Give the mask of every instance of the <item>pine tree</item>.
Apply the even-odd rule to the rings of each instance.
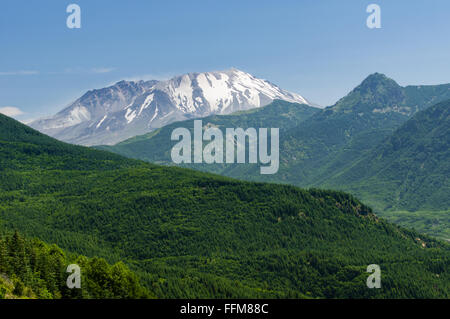
[[[13,271],[19,278],[23,278],[25,276],[26,272],[25,248],[24,241],[16,230],[14,234],[11,238],[9,242],[10,256],[12,260]]]
[[[6,243],[3,239],[0,239],[0,273],[7,273],[8,271],[8,251]]]

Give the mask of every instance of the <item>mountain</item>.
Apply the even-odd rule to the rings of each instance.
[[[106,258],[110,261],[124,260],[154,295],[167,298],[255,298],[259,297],[314,298],[448,298],[450,290],[450,247],[429,237],[395,226],[375,216],[371,209],[349,195],[340,192],[316,190],[303,190],[292,186],[245,182],[180,168],[158,166],[79,146],[68,145],[45,136],[9,118],[0,115],[0,175],[0,216],[4,229],[17,229],[26,235],[57,244],[71,252]],[[367,266],[376,263],[382,268],[382,289],[366,288]]]
[[[161,81],[133,82],[121,81],[110,87],[98,90],[89,91],[79,99],[53,117],[32,122],[30,126],[57,139],[75,144],[87,145],[114,144],[134,136],[146,133],[176,121],[215,114],[225,114],[264,106],[276,99],[309,104],[302,96],[288,92],[265,80],[259,79],[245,72],[235,69],[225,71],[200,73],[191,73],[177,76],[167,81]]]
[[[330,176],[323,186],[348,191],[376,207],[380,215],[392,221],[434,236],[450,241],[450,203],[448,194],[450,193],[450,152],[450,119],[449,115],[450,105],[450,99],[430,107],[418,113],[382,142],[368,152],[356,158],[350,166]]]
[[[291,129],[282,139],[280,152],[285,160],[285,164],[280,167],[279,180],[303,186],[322,186],[330,176],[347,167],[359,156],[379,144],[418,111],[425,109],[433,104],[450,98],[450,84],[434,86],[414,86],[402,87],[393,80],[378,72],[369,76],[358,86],[334,105],[316,114],[303,124]]]
[[[260,128],[280,127],[281,133],[300,124],[314,114],[320,111],[320,109],[303,104],[292,103],[281,100],[276,100],[267,106],[245,111],[238,112],[228,115],[215,115],[202,118],[204,128],[212,126],[219,128],[224,132],[226,128],[236,128],[241,127],[245,129],[249,127]],[[159,129],[144,135],[134,137],[112,146],[96,146],[95,148],[109,151],[132,158],[146,160],[156,163],[167,164],[171,164],[171,149],[173,146],[171,140],[171,134],[173,130],[179,127],[188,128],[193,135],[194,119],[170,124]],[[199,169],[209,170],[208,164]],[[194,168],[199,168],[196,164]]]
[[[383,145],[390,136],[416,114],[421,114],[421,110],[434,109],[432,105],[450,98],[450,84],[430,86],[411,86],[403,87],[384,75],[376,73],[369,76],[358,86],[333,106],[307,114],[295,123],[288,123],[281,115],[286,113],[275,104],[269,105],[254,114],[232,114],[228,118],[234,118],[233,123],[221,116],[203,119],[209,126],[230,127],[255,127],[253,117],[262,121],[256,123],[261,127],[280,127],[280,169],[276,175],[261,175],[257,164],[184,164],[183,166],[246,180],[287,183],[307,187],[322,187],[345,190],[367,201],[383,214],[388,209],[405,210],[430,209],[440,211],[448,211],[449,205],[446,194],[445,171],[442,166],[446,162],[445,157],[437,154],[430,162],[438,169],[431,171],[408,169],[403,166],[401,174],[393,169],[387,174],[386,167],[393,167],[383,160],[376,164],[378,159],[384,152]],[[170,133],[176,126],[168,126],[149,134],[133,138],[114,146],[102,148],[125,156],[162,164],[173,165],[170,156],[170,150],[176,142],[170,141]],[[404,223],[443,238],[450,238],[448,231],[449,220],[444,213],[434,214],[423,212],[422,227],[414,223]],[[448,137],[443,136],[430,136],[429,143],[439,144],[448,142]],[[422,162],[423,152],[409,154],[411,161]],[[178,123],[177,127],[193,128],[192,121]],[[438,130],[439,121],[430,121],[427,129],[432,130],[434,124]],[[377,176],[376,169],[385,172],[382,182]],[[404,213],[402,218],[391,218],[401,223],[405,221]],[[374,176],[357,175],[366,171]],[[402,195],[395,200],[393,199],[400,191]],[[235,126],[223,126],[224,122]],[[422,148],[436,147],[423,145]],[[431,226],[423,228],[423,223]],[[371,156],[373,160],[369,161],[367,156]],[[355,182],[356,175],[360,179]]]
[[[257,165],[201,165],[193,164],[188,167],[243,179],[284,182],[302,186],[320,186],[326,183],[328,178],[352,165],[355,159],[379,144],[417,112],[427,108],[433,104],[450,98],[450,84],[433,86],[414,86],[402,87],[384,75],[376,73],[369,76],[357,87],[333,106],[302,116],[305,121],[298,121],[290,125],[285,119],[273,113],[285,114],[283,110],[278,109],[279,105],[273,104],[266,107],[260,112],[248,115],[232,114],[237,127],[255,127],[252,116],[261,119],[257,124],[261,127],[278,127],[283,131],[280,135],[280,169],[278,174],[261,176]],[[133,138],[111,147],[103,148],[129,157],[171,165],[170,150],[176,142],[170,141],[170,133],[176,126],[168,126],[146,135]],[[222,121],[228,121],[226,117],[209,117],[204,120],[214,125],[223,126]],[[194,121],[186,121],[177,125],[191,129]]]
[[[37,120],[29,124],[33,127],[49,135],[60,137],[70,141],[77,138],[81,134],[83,134],[83,130],[88,130],[98,119],[102,119],[108,114],[113,114],[121,111],[133,102],[137,97],[151,89],[158,81],[140,81],[136,82],[130,81],[121,81],[112,86],[105,88],[89,91],[70,105],[65,108],[54,116],[49,118]]]
[[[385,140],[356,161],[351,167],[329,179],[328,186],[345,185],[345,189],[350,189],[355,193],[379,202],[381,197],[386,209],[407,209],[412,211],[441,208],[450,208],[450,199],[448,195],[450,191],[450,99],[430,107],[418,113],[404,124]]]

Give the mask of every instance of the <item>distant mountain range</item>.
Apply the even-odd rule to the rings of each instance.
[[[214,114],[227,114],[235,112],[264,106],[276,99],[306,104],[310,103],[300,95],[288,92],[265,80],[259,79],[245,72],[235,69],[225,71],[200,73],[191,73],[177,76],[167,81],[121,81],[112,86],[102,89],[89,91],[70,105],[54,116],[32,122],[30,126],[48,135],[69,143],[85,145],[114,144],[134,136],[146,133],[176,121],[207,116]]]
[[[323,109],[317,109],[310,106],[278,101],[257,110],[223,116],[213,116],[203,119],[203,126],[234,127],[280,127],[280,171],[272,176],[259,174],[258,166],[249,164],[192,164],[183,166],[247,180],[288,183],[304,187],[323,187],[349,191],[381,211],[394,210],[447,210],[450,205],[448,198],[450,182],[448,164],[450,157],[448,152],[450,140],[448,110],[450,98],[450,84],[426,86],[401,86],[384,75],[376,73],[366,78],[362,83],[334,105]],[[146,135],[135,137],[113,146],[104,146],[100,148],[130,157],[161,164],[173,165],[170,156],[170,150],[174,143],[170,141],[170,133],[176,127],[193,128],[193,120],[167,126]],[[448,223],[438,235],[447,238]]]

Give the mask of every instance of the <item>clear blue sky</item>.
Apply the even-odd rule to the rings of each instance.
[[[0,107],[13,106],[23,110],[22,119],[54,113],[89,89],[103,87],[122,79],[153,78],[159,79],[186,72],[217,70],[235,67],[271,81],[281,87],[300,94],[324,106],[332,104],[373,72],[382,72],[402,84],[433,84],[450,82],[450,0],[370,0],[348,0],[344,1],[324,0],[267,1],[263,0],[182,0],[162,1],[140,0],[125,1],[111,0],[2,0],[0,6]],[[66,6],[71,3],[79,4],[82,10],[82,28],[77,31],[66,28]],[[368,29],[366,25],[366,6],[371,3],[380,4],[382,11],[382,29]]]

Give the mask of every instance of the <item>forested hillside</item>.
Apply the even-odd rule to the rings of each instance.
[[[280,171],[273,175],[260,175],[258,165],[206,165],[192,164],[183,166],[242,179],[288,183],[301,186],[326,186],[330,178],[351,167],[359,158],[375,148],[416,113],[427,108],[436,103],[450,99],[450,85],[422,86],[414,86],[402,87],[392,80],[381,74],[376,73],[369,76],[357,87],[331,107],[321,110],[278,101],[251,114],[235,114],[227,116],[216,116],[203,119],[204,126],[211,125],[221,128],[230,127],[279,127],[281,131],[280,136]],[[174,128],[179,127],[193,128],[193,121],[184,121],[163,128],[145,135],[136,137],[112,147],[98,147],[123,155],[156,163],[171,164],[170,151],[175,143],[170,141],[170,135]]]
[[[32,240],[23,238],[18,232],[13,234],[0,237],[0,299],[6,298],[10,299],[25,298],[53,299],[58,298],[68,299],[107,298],[149,298],[153,295],[140,285],[138,277],[133,273],[121,262],[111,266],[103,259],[72,255],[68,256],[56,245],[48,245],[37,239]],[[69,275],[66,271],[69,264],[77,264],[81,269],[81,288],[68,289],[66,282]]]
[[[439,237],[450,240],[450,220],[447,213],[449,206],[448,165],[450,157],[448,152],[450,140],[448,110],[448,102],[439,104],[443,101],[450,101],[450,85],[418,86],[402,87],[384,75],[376,73],[369,76],[357,87],[331,107],[302,115],[297,123],[290,122],[279,116],[286,114],[288,118],[300,111],[294,104],[282,103],[283,108],[290,107],[291,113],[280,109],[280,105],[272,104],[253,114],[209,117],[204,119],[204,126],[233,127],[254,127],[255,122],[261,127],[280,127],[280,169],[276,175],[261,175],[258,164],[182,164],[182,166],[246,180],[286,183],[304,187],[315,187],[345,190],[368,202],[380,213],[394,221]],[[175,127],[193,128],[193,120],[177,123],[140,137],[136,137],[118,145],[103,148],[123,155],[156,163],[171,165],[170,150],[176,142],[170,142],[170,134]],[[406,211],[411,212],[408,218]],[[394,211],[399,213],[396,218]]]
[[[429,107],[423,111],[418,113],[397,130],[386,140],[357,161],[357,163],[345,171],[338,174],[328,181],[328,185],[334,187],[341,185],[357,194],[378,202],[383,201],[386,209],[405,208],[410,210],[431,209],[435,208],[438,204],[442,207],[450,207],[450,100]]]
[[[333,175],[328,179],[325,185],[327,187],[349,191],[377,208],[381,216],[385,216],[391,220],[450,241],[450,141],[450,100],[428,108],[418,113],[374,149],[355,160],[352,166]]]
[[[450,296],[450,246],[425,236],[393,225],[375,216],[370,208],[346,193],[318,190],[303,190],[292,186],[245,182],[180,168],[164,167],[125,159],[105,152],[67,145],[47,138],[11,119],[1,116],[0,140],[0,218],[5,229],[17,229],[27,236],[37,237],[48,243],[55,243],[65,250],[90,257],[101,257],[113,263],[121,260],[137,273],[151,293],[164,298],[195,297],[211,298],[229,297],[346,298],[422,298],[426,297],[445,298]],[[379,264],[382,270],[382,289],[368,289],[366,267],[371,264]]]
[[[282,133],[298,125],[321,110],[310,106],[302,104],[292,103],[280,100],[276,100],[268,106],[235,113],[228,115],[216,115],[207,117],[202,119],[204,127],[214,126],[225,132],[226,128],[233,128],[242,127],[246,129],[250,127],[257,128],[268,128],[275,127],[279,128]],[[178,122],[168,125],[144,135],[134,137],[118,144],[113,146],[97,146],[96,148],[116,153],[131,158],[146,160],[155,163],[170,164],[171,160],[170,156],[173,143],[171,143],[171,134],[173,130],[179,127],[188,128],[193,136],[194,119],[185,121]],[[214,168],[209,165],[202,166],[201,169],[213,172],[221,173],[221,170],[230,165],[214,165]],[[192,168],[198,168],[195,166],[189,166]]]

